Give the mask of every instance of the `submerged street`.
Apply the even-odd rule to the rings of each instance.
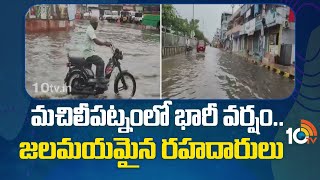
[[[68,62],[67,55],[70,51],[70,55],[81,55],[86,29],[89,25],[89,21],[75,21],[75,29],[68,32],[58,32],[36,33],[26,34],[26,87],[27,91],[32,97],[39,98],[67,98],[65,99],[79,98],[79,96],[72,96],[63,91],[64,81],[65,76],[68,71],[66,64]],[[105,21],[100,22],[96,32],[97,38],[103,41],[111,41],[115,47],[120,49],[124,53],[124,57],[121,61],[122,70],[128,70],[135,77],[137,86],[136,93],[134,98],[141,98],[145,99],[152,98],[160,98],[160,37],[159,33],[140,29],[135,24],[126,24],[110,23]],[[105,98],[110,99],[117,98],[113,91],[113,81],[118,71],[113,71],[108,90],[97,98]],[[105,66],[112,55],[111,49],[106,47],[96,46],[96,53],[105,60]],[[62,88],[54,88],[49,92],[44,92],[39,88],[44,84]],[[93,65],[94,74],[95,72],[95,66]],[[45,85],[45,90],[47,90]]]
[[[275,73],[268,71],[266,68],[255,65],[230,53],[214,48],[208,46],[205,53],[197,53],[194,51],[188,55],[182,54],[166,58],[162,60],[162,97],[175,99],[186,98],[198,98],[205,99],[209,98],[220,99],[245,99],[268,98],[285,98],[291,95],[294,88],[294,82]]]

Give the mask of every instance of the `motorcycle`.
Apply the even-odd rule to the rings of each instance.
[[[116,77],[114,81],[114,93],[117,95],[121,95],[121,91],[125,90],[129,90],[130,86],[128,82],[131,81],[131,91],[130,96],[133,97],[136,91],[136,83],[135,79],[132,74],[131,74],[126,70],[121,70],[121,65],[119,61],[123,59],[123,53],[119,49],[112,46],[111,48],[113,53],[113,55],[109,60],[108,64],[105,68],[105,78],[107,82],[106,86],[104,87],[97,86],[97,82],[94,78],[94,74],[91,68],[92,64],[87,63],[84,57],[77,57],[75,56],[71,57],[68,53],[68,61],[67,66],[69,69],[67,74],[64,80],[67,87],[67,93],[73,95],[94,95],[103,94],[107,89],[108,91],[109,80],[114,69],[118,68],[119,72]]]
[[[191,52],[193,50],[192,46],[186,46],[185,49],[185,53]]]

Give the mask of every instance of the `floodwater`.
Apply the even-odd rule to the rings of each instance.
[[[230,53],[222,51],[218,49],[207,46],[206,53],[197,53],[194,52],[186,55],[182,54],[167,58],[162,61],[162,97],[165,98],[181,99],[188,98],[194,99],[195,98],[204,99],[208,98],[213,99],[258,99],[285,98],[290,96],[294,88],[294,84],[293,80],[288,79],[270,71],[265,68],[251,63]]]
[[[68,71],[66,66],[68,53],[81,55],[86,29],[90,23],[87,21],[77,21],[75,24],[75,29],[68,32],[31,33],[26,35],[26,88],[28,93],[35,98],[50,98],[54,99],[59,98],[67,99],[84,98],[84,97],[72,95],[67,95],[66,91],[67,89],[64,84],[64,78]],[[135,24],[127,24],[109,23],[105,21],[99,23],[98,29],[96,31],[97,38],[103,41],[107,40],[112,42],[115,47],[120,49],[124,54],[124,59],[120,61],[122,70],[128,70],[136,78],[137,89],[134,98],[145,99],[156,98],[160,98],[160,36],[158,32],[139,29]],[[113,81],[118,71],[114,71],[110,80],[109,90],[102,95],[96,96],[90,96],[85,98],[105,98],[109,99],[118,98],[113,91]],[[96,46],[96,52],[107,64],[109,59],[112,55],[111,49],[103,46]],[[93,69],[95,73],[94,65]]]

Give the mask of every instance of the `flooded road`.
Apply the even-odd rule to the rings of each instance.
[[[265,68],[250,63],[239,57],[212,47],[207,47],[205,54],[197,54],[194,52],[191,54],[182,54],[167,58],[162,60],[162,98],[195,98],[204,99],[208,98],[217,99],[245,99],[268,98],[286,98],[293,92],[294,86],[293,80],[290,80],[269,71]]]
[[[73,54],[81,55],[86,29],[89,25],[89,21],[77,21],[75,29],[68,32],[60,32],[38,33],[26,34],[26,87],[27,91],[32,97],[39,98],[63,98],[67,99],[74,98],[81,98],[81,96],[72,96],[66,94],[66,87],[64,87],[64,79],[68,69],[66,66],[68,53]],[[159,33],[138,29],[137,25],[129,24],[125,24],[109,23],[104,21],[99,23],[98,29],[96,31],[97,38],[104,41],[107,40],[112,42],[114,46],[122,50],[124,54],[124,58],[121,62],[122,70],[127,70],[136,77],[137,89],[134,98],[140,98],[144,99],[160,97],[160,37]],[[109,59],[112,55],[112,50],[106,47],[96,46],[96,52],[107,64]],[[113,91],[113,84],[117,71],[114,71],[111,77],[109,88],[104,94],[94,98],[108,98],[110,99],[117,98]],[[48,86],[53,86],[53,88],[48,88]],[[95,73],[95,65],[93,69]]]

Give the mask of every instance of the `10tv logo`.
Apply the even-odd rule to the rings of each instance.
[[[317,138],[317,130],[314,125],[310,122],[306,120],[301,120],[301,124],[300,127],[294,130],[294,132],[292,128],[287,129],[286,134],[288,134],[288,143],[291,144],[292,144],[293,141],[298,144],[305,144],[305,143],[309,144],[313,144],[316,142]]]

